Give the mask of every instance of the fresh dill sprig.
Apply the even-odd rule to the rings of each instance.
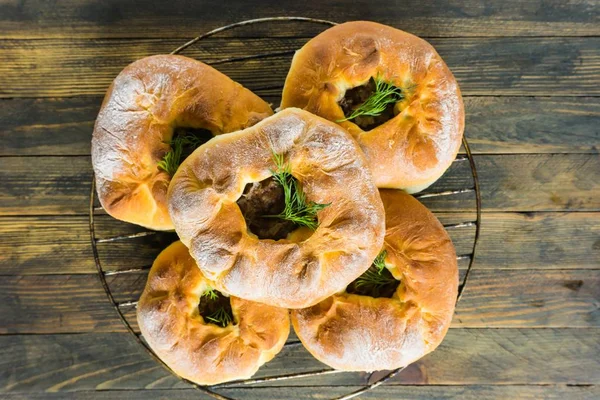
[[[385,259],[387,255],[387,250],[382,250],[373,262],[371,267],[353,282],[354,289],[362,293],[368,294],[373,297],[379,297],[382,291],[386,286],[397,283],[397,281],[393,276],[390,271],[386,269],[385,263]]]
[[[211,307],[214,311],[208,315],[203,317],[205,320],[222,327],[226,327],[228,325],[232,322],[232,317],[231,313],[225,305],[221,304],[215,302],[220,302],[220,293],[212,287],[208,286],[202,294],[202,297],[206,297],[206,304],[210,310]],[[218,308],[213,308],[218,305]]]
[[[206,287],[208,288],[203,292],[202,296],[206,297],[213,301],[218,299],[218,294],[216,290],[210,287]]]
[[[403,94],[401,89],[393,85],[393,83],[384,81],[379,75],[373,79],[375,84],[375,89],[371,95],[348,116],[342,119],[335,121],[337,122],[341,122],[354,119],[360,116],[379,116],[384,112],[389,104],[394,104],[403,99]]]
[[[198,137],[194,135],[182,135],[178,136],[167,143],[171,144],[176,141],[180,141],[183,146],[188,146],[194,148],[194,149],[205,143],[206,140],[200,137]]]
[[[229,325],[232,321],[232,316],[227,311],[224,307],[220,307],[214,312],[208,316],[205,317],[205,319],[210,321],[222,327],[225,327]]]
[[[372,264],[377,270],[380,275],[383,271],[385,267],[385,259],[387,256],[387,252],[386,250],[382,250],[375,259]]]
[[[158,164],[158,168],[166,171],[172,178],[180,165],[184,147],[189,147],[194,149],[200,146],[204,142],[201,138],[191,135],[185,135],[183,136],[177,136],[170,141],[164,142],[171,145],[171,149],[165,154],[163,158]]]
[[[285,163],[283,154],[277,154],[273,151],[273,159],[277,169],[271,171],[274,179],[280,184],[284,192],[284,210],[280,213],[276,215],[266,215],[263,217],[272,218],[277,218],[291,221],[298,225],[307,227],[312,230],[316,230],[318,226],[317,213],[331,204],[316,203],[308,200],[299,183],[293,176],[289,165]]]
[[[164,156],[162,160],[158,162],[158,167],[168,173],[172,178],[177,170],[181,162],[181,157],[183,150],[183,146],[181,141],[174,140],[171,145],[171,148]]]

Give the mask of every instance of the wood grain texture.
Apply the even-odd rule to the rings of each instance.
[[[0,101],[0,124],[2,128],[0,132],[0,156],[29,155],[90,155],[91,141],[94,122],[102,101],[101,97],[85,98],[24,99],[6,99]]]
[[[559,271],[479,270],[475,269],[464,294],[457,307],[452,328],[494,327],[600,327],[600,270],[573,270]],[[43,275],[38,276],[4,276],[0,282],[0,334],[19,334],[102,332],[125,332],[96,275]],[[146,283],[147,273],[134,273],[106,277],[116,302],[137,301]],[[134,307],[124,307],[130,323],[137,329]]]
[[[167,3],[159,1],[132,2],[91,0],[79,1],[72,0],[50,3],[40,0],[32,1],[22,4],[16,1],[6,0],[0,3],[0,37],[154,37],[159,36],[188,38],[217,27],[246,19],[273,16],[303,16],[329,19],[339,22],[347,20],[365,19],[381,21],[424,36],[541,36],[582,36],[599,34],[597,3],[593,0],[563,2],[559,0],[536,0],[524,2],[516,0],[507,0],[501,3],[490,0],[481,1],[471,0],[459,2],[434,0],[393,2],[373,2],[366,0],[356,0],[348,8],[348,3],[340,0],[328,1],[325,6],[322,2],[284,0],[267,4],[256,0],[241,2],[226,2],[211,0],[191,4],[183,0],[175,0]],[[302,24],[299,28],[286,23],[273,26],[266,32],[270,35],[288,35],[313,33]],[[255,28],[246,34],[255,34]]]
[[[342,21],[356,19],[378,20],[429,39],[452,69],[465,96],[466,130],[479,170],[484,210],[474,270],[447,337],[438,350],[404,370],[391,384],[359,397],[363,399],[600,399],[600,187],[600,5],[597,0],[441,0],[389,2],[331,0],[327,2],[283,0],[269,4],[255,0],[233,1],[144,0],[140,2],[116,0],[0,0],[0,241],[0,398],[9,400],[210,399],[182,383],[152,360],[123,329],[95,274],[87,216],[92,171],[89,159],[92,127],[106,88],[123,66],[146,55],[168,52],[192,37],[216,27],[249,18],[283,15],[299,15]],[[323,25],[283,22],[246,27],[202,42],[184,54],[209,62],[277,106],[293,50],[324,29]],[[239,399],[327,399],[348,393],[382,375],[351,373],[264,384],[257,388],[241,387],[221,389],[219,393]],[[161,233],[136,239],[97,245],[104,268],[116,270],[149,266],[160,250],[177,238],[174,233]],[[470,193],[422,200],[447,224],[474,220],[474,195]],[[300,346],[287,349],[259,371],[258,377],[325,368]],[[107,277],[117,301],[136,300],[145,283],[146,271]],[[458,162],[428,193],[472,187],[468,162]],[[145,231],[97,212],[96,237],[105,238]],[[449,230],[459,254],[470,253],[474,227]],[[226,63],[223,59],[272,52],[272,57]],[[135,307],[123,308],[133,322]],[[460,260],[462,274],[469,260]]]
[[[96,269],[91,248],[88,216],[78,216],[58,217],[52,216],[35,216],[31,217],[4,217],[0,219],[0,275],[34,275],[95,273]],[[105,270],[119,270],[150,266],[160,251],[177,239],[177,234],[166,232],[125,241],[98,244],[99,257]],[[96,215],[96,238],[106,238],[143,232],[143,228],[116,220],[107,215]],[[470,254],[473,242],[474,227],[452,229],[450,233],[460,254]],[[473,220],[474,214],[437,214],[442,222],[449,224]]]
[[[484,211],[562,211],[567,210],[600,211],[600,182],[596,179],[600,166],[600,158],[595,154],[548,154],[528,155],[474,155],[479,174]],[[0,157],[0,180],[4,185],[4,190],[0,195],[0,215],[25,215],[86,214],[88,209],[92,170],[89,156],[75,157]],[[473,187],[468,161],[454,163],[441,179],[425,191],[434,193],[443,191],[469,188]],[[473,211],[475,207],[473,192],[456,195],[426,198],[421,201],[433,211]]]
[[[584,155],[573,155],[552,154],[548,155],[515,155],[493,156],[474,156],[479,175],[484,211],[538,211],[581,210],[596,211],[600,210],[600,182],[597,177],[600,166],[600,157],[594,154]],[[439,183],[450,186],[458,184],[453,182],[453,173],[457,174],[456,178],[464,180],[465,172],[459,175],[458,167],[447,171],[448,177]],[[462,164],[461,168],[468,168],[468,164]],[[437,183],[432,186],[434,190]]]
[[[2,157],[0,161],[0,181],[3,185],[3,190],[0,194],[0,215],[23,215],[32,214],[36,215],[51,214],[85,214],[89,206],[89,199],[92,177],[92,171],[90,157],[41,157],[33,159],[28,157]]]
[[[409,367],[393,380],[395,384],[465,385],[482,384],[593,384],[600,381],[600,337],[598,329],[452,329],[437,350]],[[185,388],[183,384],[144,354],[140,347],[124,333],[94,333],[96,334],[54,335],[0,336],[0,344],[4,350],[0,363],[0,390],[18,392],[102,390],[116,389],[171,388]],[[324,368],[300,346],[285,350],[259,371],[258,376],[268,376]],[[307,386],[357,385],[365,382],[368,374],[331,374],[318,378],[306,378],[290,381],[272,382],[272,386],[300,385]]]
[[[531,97],[465,97],[466,119],[466,133],[473,153],[597,153],[600,140],[600,98],[594,97],[583,98]],[[89,155],[93,125],[103,97],[88,97],[31,99],[27,98],[4,99],[0,101],[0,156],[31,155]],[[279,97],[264,98],[273,104],[279,104]]]
[[[600,270],[541,271],[537,270],[475,270],[457,307],[453,322],[454,327],[600,327]]]
[[[481,233],[476,255],[476,268],[534,269],[532,268],[555,269],[600,268],[600,213],[543,213],[484,213],[482,219]]]
[[[466,118],[465,133],[473,153],[555,153],[598,152],[600,145],[600,98],[537,97],[465,97]]]
[[[92,275],[43,275],[39,276],[3,277],[0,281],[0,314],[2,318],[0,325],[0,334],[31,333],[39,333],[38,330],[55,333],[76,332],[103,332],[118,331],[125,332],[116,312],[111,306],[101,285],[98,276]]]
[[[399,398],[406,399],[425,399],[448,400],[452,399],[469,400],[503,400],[510,399],[537,400],[541,399],[552,400],[590,400],[600,398],[600,387],[596,386],[558,385],[521,385],[517,386],[505,385],[484,385],[450,386],[443,385],[419,386],[404,385],[399,387],[382,386],[361,395],[358,399],[387,400]],[[182,400],[213,400],[195,389],[173,389],[169,390],[161,389],[154,390],[148,389],[124,391],[109,390],[48,393],[31,393],[15,392],[3,393],[3,399],[10,400],[112,400],[118,398],[125,398],[129,400],[169,400],[174,398]],[[362,388],[358,386],[352,386],[340,387],[336,386],[320,387],[296,387],[292,389],[283,387],[228,388],[218,390],[220,394],[238,399],[259,400],[286,399],[293,395],[294,400],[322,399],[325,392],[329,396],[341,396]]]
[[[430,40],[456,76],[464,95],[563,96],[591,96],[600,94],[600,37],[581,38],[458,38],[436,39]],[[103,95],[112,80],[129,63],[144,56],[169,52],[182,43],[175,39],[131,39],[113,40],[57,39],[17,40],[0,40],[0,97],[55,97],[89,95]],[[279,95],[295,49],[299,48],[308,39],[278,38],[256,39],[218,39],[212,38],[184,53],[207,62],[212,62],[226,58],[253,55],[257,53],[290,53],[285,55],[214,65],[217,69],[261,95]]]
[[[30,217],[0,218],[0,236],[2,240],[0,244],[0,274],[7,275],[95,273],[96,269],[90,241],[89,220],[87,216],[58,217],[44,216],[40,217]],[[175,233],[157,233],[156,235],[130,240],[98,245],[99,255],[106,270],[132,268],[150,265],[161,250],[177,239]],[[96,216],[97,237],[105,238],[141,232],[144,228],[116,220],[107,215]]]
[[[418,362],[411,365],[393,380],[399,383],[419,382],[430,384],[449,382],[474,384],[486,382],[505,383],[536,383],[541,384],[564,383],[582,383],[597,384],[600,380],[600,370],[596,366],[600,359],[596,354],[600,349],[598,342],[600,338],[596,329],[452,329],[438,349]],[[580,368],[592,368],[596,371],[576,371]],[[453,371],[443,372],[450,364]],[[570,377],[572,371],[575,375]]]
[[[483,213],[481,235],[478,245],[475,265],[477,269],[597,269],[600,264],[600,214],[583,212],[573,213]],[[0,217],[0,275],[90,274],[96,271],[90,242],[88,218],[84,216]],[[177,239],[174,233],[158,233],[152,236],[98,245],[99,254],[103,267],[107,270],[118,270],[149,266],[161,250]],[[105,238],[142,232],[143,228],[116,220],[106,215],[97,215],[96,220],[96,237]],[[470,254],[473,241],[474,228],[448,229],[459,254]],[[436,213],[444,224],[450,224],[475,220],[472,213]],[[564,238],[578,238],[571,241]]]

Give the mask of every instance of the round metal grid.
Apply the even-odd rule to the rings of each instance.
[[[96,230],[95,215],[104,211],[101,206],[96,206],[95,189],[95,181],[93,177],[91,188],[89,208],[89,225],[92,248],[99,279],[105,291],[109,301],[114,308],[120,320],[126,329],[132,336],[147,352],[153,358],[176,377],[202,392],[216,399],[227,400],[236,400],[220,394],[215,391],[221,388],[317,376],[344,373],[344,371],[329,369],[322,369],[314,371],[262,377],[245,380],[228,382],[211,386],[201,386],[178,376],[150,349],[141,335],[135,331],[130,320],[133,316],[126,316],[126,310],[137,306],[137,299],[122,301],[117,301],[106,277],[116,275],[138,273],[147,274],[151,266],[125,269],[110,270],[104,269],[98,247],[158,234],[156,231],[145,231],[102,238],[96,237]],[[471,253],[458,255],[457,260],[468,260],[468,266],[458,290],[457,303],[464,292],[474,262],[476,246],[479,238],[481,221],[481,199],[479,183],[475,164],[466,137],[463,137],[463,145],[466,155],[457,157],[453,163],[468,162],[472,179],[472,186],[465,188],[460,188],[435,192],[427,192],[414,195],[417,199],[445,196],[452,196],[473,192],[476,210],[476,219],[448,225],[444,225],[446,229],[457,229],[471,227],[475,227],[475,231]],[[170,54],[177,54],[206,38],[216,35],[222,32],[249,25],[270,23],[279,21],[288,22],[300,22],[333,26],[337,23],[325,20],[300,17],[270,17],[243,21],[215,29],[191,40],[174,50]],[[406,366],[387,373],[370,384],[373,373],[365,380],[368,384],[357,390],[330,400],[345,400],[350,399],[383,384],[391,379],[403,370]],[[283,51],[220,59],[208,64],[212,65],[246,61],[256,59],[274,57],[293,54],[296,48]],[[302,345],[299,341],[293,341],[285,344],[284,348]],[[156,250],[160,251],[167,246],[162,246]],[[291,394],[290,399],[295,395]]]

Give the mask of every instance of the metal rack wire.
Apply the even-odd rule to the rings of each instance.
[[[231,382],[210,386],[201,386],[178,376],[152,351],[143,339],[140,334],[136,333],[125,314],[126,310],[137,306],[137,299],[117,302],[107,280],[107,276],[136,273],[147,273],[151,266],[116,270],[104,270],[97,246],[105,246],[115,242],[126,241],[158,234],[154,231],[146,231],[103,238],[96,238],[95,214],[103,211],[102,207],[95,206],[95,184],[92,178],[89,208],[89,225],[92,249],[99,279],[110,302],[127,331],[148,353],[153,358],[166,369],[183,381],[202,392],[216,399],[225,400],[236,400],[220,394],[214,390],[233,386],[250,385],[278,381],[343,373],[343,371],[325,369],[274,376],[270,376]],[[459,287],[457,303],[464,292],[474,262],[476,246],[479,238],[481,221],[481,197],[479,183],[475,163],[467,139],[463,137],[463,145],[466,155],[457,157],[454,163],[468,162],[472,177],[472,187],[434,192],[428,192],[415,195],[417,199],[446,196],[451,196],[467,193],[474,193],[476,210],[476,216],[475,220],[445,225],[445,229],[459,229],[471,227],[476,227],[471,254],[457,255],[458,260],[469,260],[465,275]],[[174,50],[171,54],[176,54],[206,38],[213,36],[222,32],[249,25],[268,23],[280,21],[289,22],[302,22],[332,26],[337,23],[324,20],[300,17],[273,17],[243,21],[215,29],[191,40]],[[401,372],[406,366],[389,372],[370,384],[372,373],[363,388],[330,400],[345,400],[350,399],[385,383]],[[285,51],[221,59],[211,64],[220,64],[278,56],[285,54],[292,54],[296,49]],[[302,344],[298,341],[285,343],[285,348],[296,347]]]

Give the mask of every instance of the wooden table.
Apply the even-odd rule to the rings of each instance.
[[[96,274],[88,228],[88,205],[92,173],[89,154],[93,122],[109,82],[128,63],[146,55],[167,52],[200,33],[238,20],[279,15],[307,16],[338,21],[368,19],[383,22],[425,37],[437,48],[459,80],[466,101],[467,131],[479,171],[483,202],[482,230],[471,280],[458,307],[449,334],[439,349],[402,372],[389,384],[361,397],[372,399],[410,398],[513,399],[520,398],[585,399],[600,398],[600,323],[600,63],[600,3],[596,0],[413,1],[395,2],[361,0],[342,2],[280,0],[267,7],[258,0],[189,2],[181,0],[145,2],[93,0],[33,1],[0,0],[0,283],[0,399],[196,399],[205,397],[177,380],[148,357],[124,330],[107,300]],[[332,398],[364,385],[369,376],[357,373],[226,389],[221,393],[238,398],[277,399]],[[217,61],[225,48],[230,55],[303,44],[316,30],[279,24],[276,28],[248,30],[242,37],[213,38],[188,53],[205,61]],[[220,68],[275,104],[285,71],[266,61],[254,61]],[[471,220],[474,215],[471,193],[426,203],[445,221]],[[104,252],[108,264],[116,268],[150,264],[155,253],[115,246]],[[300,349],[270,363],[269,371],[298,371],[319,365]],[[105,215],[97,215],[98,236],[138,231]],[[129,276],[123,280],[108,279],[125,292],[138,293],[144,278]],[[473,240],[473,228],[452,234],[459,252]],[[443,180],[457,185],[468,171],[457,169]]]

